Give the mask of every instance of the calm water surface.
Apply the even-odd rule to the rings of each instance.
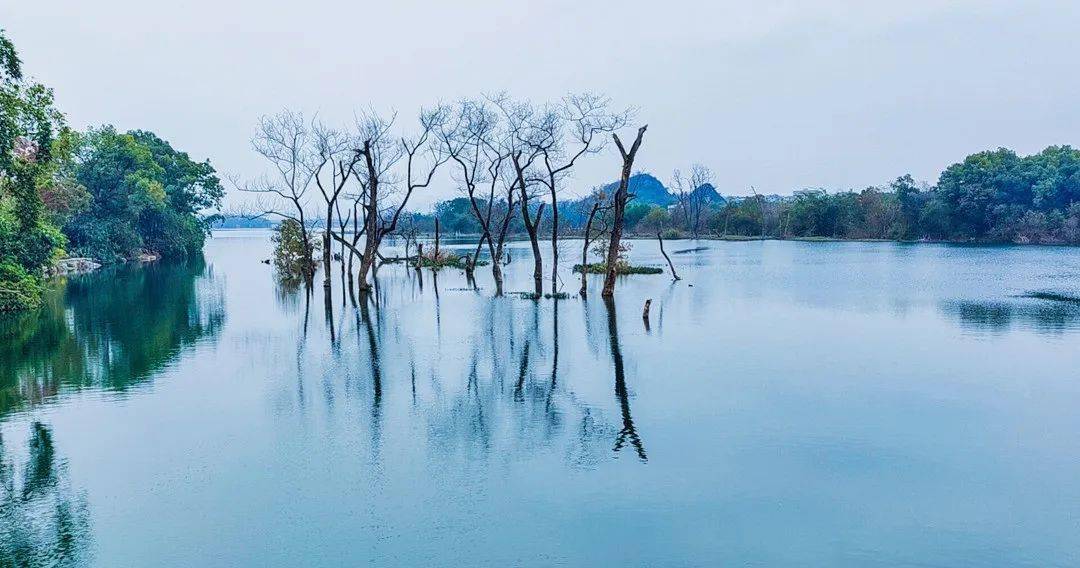
[[[1080,550],[1080,305],[1022,297],[1033,291],[1080,293],[1080,250],[1067,248],[986,248],[874,243],[668,242],[683,280],[673,284],[666,275],[624,278],[613,307],[601,301],[596,279],[588,301],[495,297],[489,270],[480,268],[474,290],[457,270],[418,274],[402,266],[383,266],[373,298],[354,304],[337,281],[328,294],[280,287],[260,260],[270,255],[267,232],[221,232],[208,243],[204,260],[111,270],[66,281],[40,313],[0,319],[0,565],[195,566],[717,566],[1078,566]],[[516,243],[507,276],[506,292],[531,290],[529,251]],[[636,242],[631,255],[638,264],[663,265],[654,242]],[[654,300],[649,327],[640,316],[646,298]],[[581,253],[571,240],[562,255],[567,262]],[[577,279],[565,270],[565,289],[576,292]]]

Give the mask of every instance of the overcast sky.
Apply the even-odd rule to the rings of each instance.
[[[583,89],[608,94],[619,105],[637,107],[639,120],[651,125],[636,165],[668,182],[672,169],[700,161],[713,169],[721,193],[786,193],[805,187],[848,189],[883,183],[905,172],[932,182],[943,167],[974,151],[1005,146],[1027,154],[1051,144],[1080,144],[1080,1],[1042,1],[706,1],[501,1],[191,0],[165,3],[142,0],[52,0],[1,3],[0,24],[19,49],[27,73],[55,89],[58,103],[75,127],[112,123],[121,129],[150,129],[198,159],[209,158],[220,172],[251,176],[264,170],[248,143],[258,116],[289,107],[348,124],[358,108],[396,109],[409,118],[422,105],[501,90],[540,102]],[[576,194],[618,175],[619,158],[606,152],[578,168],[571,191]],[[417,202],[422,207],[455,193],[447,179]]]

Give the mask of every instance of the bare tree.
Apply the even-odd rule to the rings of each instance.
[[[332,250],[331,243],[331,234],[333,230],[334,214],[337,207],[338,199],[346,185],[352,177],[355,167],[361,158],[360,152],[351,147],[357,145],[342,132],[328,127],[320,121],[313,121],[311,127],[313,148],[311,153],[312,175],[324,201],[326,209],[323,243],[324,286],[330,287],[331,259]],[[340,232],[343,237],[345,225],[341,225]],[[342,247],[344,256],[344,241]]]
[[[673,280],[678,281],[680,279],[670,258],[666,252],[663,245],[663,239],[661,231],[657,231],[656,235],[658,240],[660,251],[667,262],[671,271]],[[646,315],[649,309],[646,308]]]
[[[689,217],[688,212],[690,207],[689,203],[693,192],[688,179],[685,178],[680,169],[675,169],[672,174],[672,180],[671,185],[676,201],[675,211],[672,220],[677,228],[680,224],[685,228],[688,228],[690,223],[688,221]]]
[[[708,206],[704,189],[712,184],[713,176],[711,170],[698,162],[691,165],[689,177],[684,177],[678,168],[674,171],[672,185],[675,190],[678,206],[678,211],[681,216],[684,227],[696,239],[700,234],[702,214]]]
[[[295,220],[299,225],[308,258],[313,260],[314,252],[309,234],[306,215],[307,195],[314,173],[310,166],[310,146],[312,134],[302,113],[285,110],[277,114],[261,117],[256,133],[251,142],[255,151],[269,162],[275,171],[274,175],[261,177],[253,181],[241,183],[234,180],[239,190],[259,195],[260,199],[254,205],[255,212],[252,216],[277,216],[281,218]],[[309,284],[314,276],[314,260],[305,263],[304,278]],[[284,210],[276,203],[264,201],[261,197],[278,198],[291,206],[291,210]]]
[[[637,136],[628,152],[616,133],[612,134],[613,139],[619,150],[623,162],[620,180],[612,201],[613,218],[606,259],[606,272],[602,295],[606,297],[612,297],[614,293],[619,248],[624,226],[625,208],[628,197],[628,187],[634,161],[641,144],[644,135],[647,129],[647,124],[638,129]]]
[[[378,249],[385,237],[396,230],[402,213],[416,190],[429,186],[438,168],[449,158],[433,140],[446,119],[447,111],[443,106],[430,110],[422,110],[420,114],[420,133],[414,137],[393,138],[390,133],[395,117],[387,119],[372,112],[367,113],[356,122],[362,146],[358,151],[363,163],[354,174],[360,185],[364,196],[363,201],[365,245],[362,252],[356,251],[361,257],[358,278],[358,287],[362,292],[371,290],[367,277],[378,255]],[[403,163],[403,181],[393,177],[396,166]]]
[[[537,197],[536,190],[540,174],[535,169],[537,161],[542,155],[543,149],[554,146],[551,130],[545,123],[553,119],[551,113],[539,113],[530,103],[512,100],[505,93],[488,98],[500,110],[505,126],[505,135],[500,138],[500,153],[504,152],[508,155],[512,169],[511,187],[517,187],[522,219],[531,245],[534,262],[534,282],[536,294],[542,294],[542,258],[539,245],[538,232],[546,203],[540,202],[534,216],[529,207],[530,199]]]
[[[606,139],[603,134],[613,132],[626,124],[630,115],[629,109],[615,114],[609,110],[610,100],[605,97],[589,93],[567,95],[560,103],[547,109],[538,116],[532,128],[537,133],[526,138],[526,142],[539,154],[540,183],[548,189],[551,206],[551,237],[552,259],[551,285],[553,294],[557,289],[559,218],[558,196],[562,180],[568,176],[574,166],[583,156],[596,153],[602,150]]]
[[[453,176],[468,196],[472,213],[480,225],[482,233],[472,257],[467,264],[470,270],[476,266],[482,248],[486,243],[491,258],[492,270],[498,291],[502,288],[502,252],[506,234],[513,211],[514,199],[514,188],[512,183],[506,183],[509,159],[508,151],[500,139],[504,135],[500,130],[499,116],[486,100],[465,100],[457,104],[453,117],[439,133],[443,148],[455,165]],[[498,216],[496,190],[505,196],[505,210]]]
[[[594,200],[589,212],[583,235],[581,282],[579,294],[584,299],[587,294],[588,257],[589,247],[595,234],[601,234],[605,232],[606,227],[594,229],[594,224],[598,212],[610,209],[610,205],[604,207],[604,195],[600,192],[596,192],[593,197]]]

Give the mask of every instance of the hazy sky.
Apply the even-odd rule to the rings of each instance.
[[[102,124],[153,130],[197,159],[209,158],[220,171],[249,177],[264,170],[248,143],[258,116],[289,107],[348,124],[358,108],[396,109],[409,119],[421,105],[501,90],[540,102],[582,89],[606,93],[620,105],[637,107],[639,119],[650,125],[637,165],[667,181],[673,169],[699,160],[714,170],[721,193],[746,194],[752,184],[765,193],[785,193],[805,187],[844,189],[882,183],[906,172],[933,181],[943,167],[976,150],[1007,146],[1028,154],[1050,144],[1080,144],[1080,1],[861,1],[688,2],[683,0],[602,2],[457,1],[453,2],[311,0],[303,2],[204,0],[165,3],[145,0],[52,0],[1,3],[0,23],[21,52],[26,72],[55,89],[59,105],[75,127]],[[571,190],[576,193],[617,176],[619,158],[606,152],[578,168]],[[448,179],[417,202],[422,207],[454,193]]]

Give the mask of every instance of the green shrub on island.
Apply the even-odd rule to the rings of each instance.
[[[274,244],[273,264],[279,279],[285,282],[294,282],[305,278],[309,279],[314,274],[317,265],[315,252],[320,249],[320,242],[315,236],[307,234],[308,241],[305,245],[305,232],[298,220],[290,219],[285,219],[275,229],[271,239]]]
[[[433,253],[422,255],[420,258],[420,266],[424,268],[440,269],[443,268],[453,268],[466,270],[469,256],[461,256],[451,251],[440,251],[437,256]],[[483,260],[478,260],[475,266],[486,266],[490,262]]]
[[[72,216],[63,226],[73,250],[106,263],[134,259],[143,251],[169,258],[185,256],[201,250],[209,228],[208,222],[199,215],[200,211],[219,205],[224,192],[215,171],[208,162],[196,162],[151,132],[141,131],[118,132],[112,125],[91,130],[81,137],[73,170],[75,180],[89,192],[91,198],[86,208]]]
[[[660,274],[664,272],[661,268],[648,266],[634,266],[624,262],[616,263],[616,274],[622,275],[639,274]],[[584,270],[590,274],[606,274],[607,270],[607,263],[592,263],[587,265],[575,264],[572,271],[579,274]]]

